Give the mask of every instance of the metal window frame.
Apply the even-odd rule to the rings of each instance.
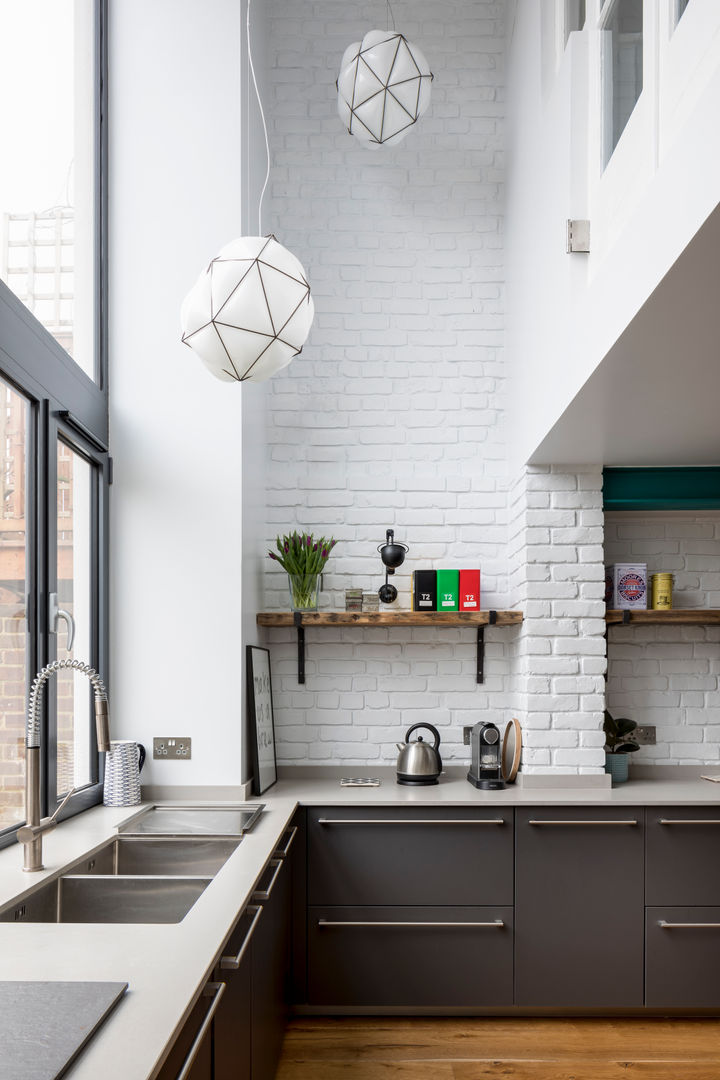
[[[26,453],[28,465],[26,508],[29,592],[27,610],[27,649],[28,683],[37,670],[54,658],[56,640],[48,625],[48,596],[57,564],[56,511],[56,445],[59,437],[90,463],[93,469],[91,564],[93,606],[92,657],[87,657],[109,686],[109,582],[109,489],[111,466],[108,450],[107,295],[107,16],[108,0],[93,0],[95,50],[93,143],[95,152],[93,184],[95,197],[93,299],[96,318],[94,329],[94,379],[88,376],[14,294],[0,280],[0,375],[30,403]],[[56,687],[53,679],[46,688],[46,703],[42,726],[42,813],[55,808],[57,737],[55,718]],[[72,816],[102,801],[103,764],[97,754],[94,727],[90,722],[90,736],[97,761],[96,781],[72,797],[60,818]],[[16,841],[17,825],[0,831],[0,849]]]

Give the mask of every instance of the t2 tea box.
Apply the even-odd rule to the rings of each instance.
[[[480,611],[480,569],[461,569],[459,572],[459,603],[458,610],[463,611]]]
[[[431,570],[415,570],[412,577],[413,605],[413,611],[437,611],[437,570]]]
[[[437,569],[437,610],[442,611],[453,612],[458,610],[459,571],[455,569]]]

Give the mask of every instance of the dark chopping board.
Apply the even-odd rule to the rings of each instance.
[[[0,1080],[56,1080],[64,1075],[70,1065],[119,1001],[127,988],[128,983],[84,982],[16,982],[0,981]]]

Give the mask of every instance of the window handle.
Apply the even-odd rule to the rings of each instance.
[[[75,625],[73,616],[66,610],[59,607],[57,593],[49,593],[49,624],[50,632],[58,633],[58,622],[61,618],[65,621],[67,630],[67,640],[66,647],[68,652],[71,652],[75,634]]]

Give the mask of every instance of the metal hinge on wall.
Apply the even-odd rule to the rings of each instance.
[[[566,248],[567,253],[589,253],[590,249],[590,221],[583,219],[567,219]]]

